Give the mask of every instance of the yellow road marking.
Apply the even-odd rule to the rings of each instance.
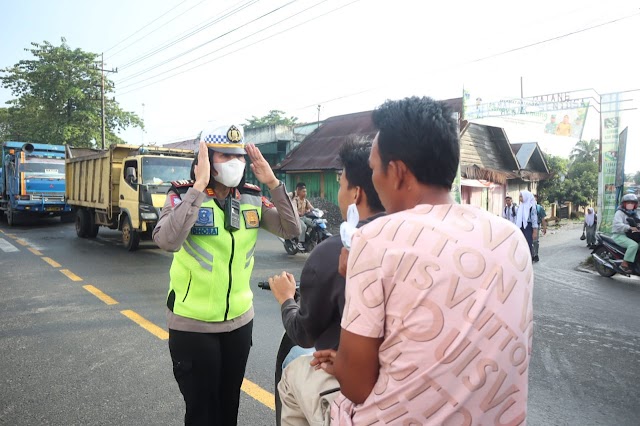
[[[42,261],[43,260],[47,263],[53,267],[58,268],[62,266],[60,264],[56,262],[52,259],[48,257],[42,257]]]
[[[122,310],[121,313],[154,335],[162,340],[168,340],[168,332],[149,321],[135,312],[131,310]]]
[[[275,411],[275,396],[271,393],[261,388],[261,387],[245,378],[242,384],[241,389],[250,396],[269,408]]]
[[[67,269],[61,269],[59,271],[73,281],[83,281],[83,279]]]
[[[12,234],[6,234],[6,235],[15,240],[19,239],[18,238],[18,237]]]
[[[28,248],[29,252],[30,251],[34,254],[38,256],[42,256],[42,253],[37,250],[33,248]]]
[[[86,285],[82,287],[87,290],[87,291],[91,293],[106,304],[111,305],[118,304],[118,302],[97,288],[91,285]]]
[[[0,233],[6,234],[5,233],[4,231],[0,229]]]
[[[27,246],[28,244],[25,240],[21,239],[17,239],[16,237],[16,242],[23,246]]]

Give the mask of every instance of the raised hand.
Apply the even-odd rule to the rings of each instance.
[[[208,149],[205,142],[201,141],[199,146],[198,159],[198,163],[195,167],[194,173],[195,175],[195,181],[194,188],[200,191],[204,191],[208,184],[210,180],[211,166],[209,159]]]
[[[248,144],[244,147],[250,159],[251,163],[251,169],[256,177],[260,182],[267,185],[270,190],[276,188],[280,184],[269,164],[264,158],[259,149],[253,144]]]

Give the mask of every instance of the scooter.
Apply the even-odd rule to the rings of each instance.
[[[333,235],[327,231],[327,220],[322,218],[324,216],[324,212],[317,208],[315,208],[304,215],[312,221],[311,226],[307,226],[305,242],[299,245],[297,238],[291,239],[286,239],[278,237],[283,244],[286,251],[289,255],[294,255],[298,253],[310,253],[315,247],[315,246]]]
[[[280,422],[282,406],[277,387],[282,377],[282,365],[286,357],[295,345],[295,344],[289,337],[286,332],[284,332],[280,342],[276,357],[274,381],[275,408],[276,416],[276,426],[280,426],[282,422]],[[268,281],[263,281],[258,283],[258,287],[264,290],[271,290]],[[295,301],[297,302],[300,296],[299,291],[299,281],[296,285]]]
[[[602,276],[607,277],[611,277],[617,273],[627,276],[634,275],[640,276],[640,263],[636,257],[636,261],[630,264],[631,274],[624,272],[621,267],[626,249],[618,244],[609,236],[602,233],[597,233],[595,247],[592,252],[592,256],[594,260],[594,265],[597,272]],[[636,227],[638,223],[632,218],[626,219],[630,225]],[[627,236],[635,240],[640,237],[640,233],[635,233]]]

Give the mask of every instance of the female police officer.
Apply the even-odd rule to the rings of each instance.
[[[251,343],[253,312],[250,278],[254,263],[253,256],[260,226],[287,239],[300,234],[298,218],[283,183],[278,180],[258,149],[252,145],[245,146],[241,126],[231,125],[204,130],[201,134],[198,153],[192,169],[192,181],[173,182],[159,220],[152,237],[161,249],[175,252],[170,272],[170,287],[167,301],[168,313],[169,343],[174,375],[186,404],[185,424],[236,425],[241,386]],[[259,187],[242,183],[244,174],[246,153],[251,160],[251,168],[258,180],[269,187],[274,205],[261,195]]]

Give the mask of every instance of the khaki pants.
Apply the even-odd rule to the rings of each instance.
[[[278,390],[282,404],[281,421],[281,426],[328,426],[330,422],[330,407],[333,400],[339,393],[339,385],[336,379],[322,370],[315,370],[310,364],[313,356],[305,355],[297,358],[286,366],[283,372],[281,380],[278,385]],[[329,390],[327,394],[319,395]]]

